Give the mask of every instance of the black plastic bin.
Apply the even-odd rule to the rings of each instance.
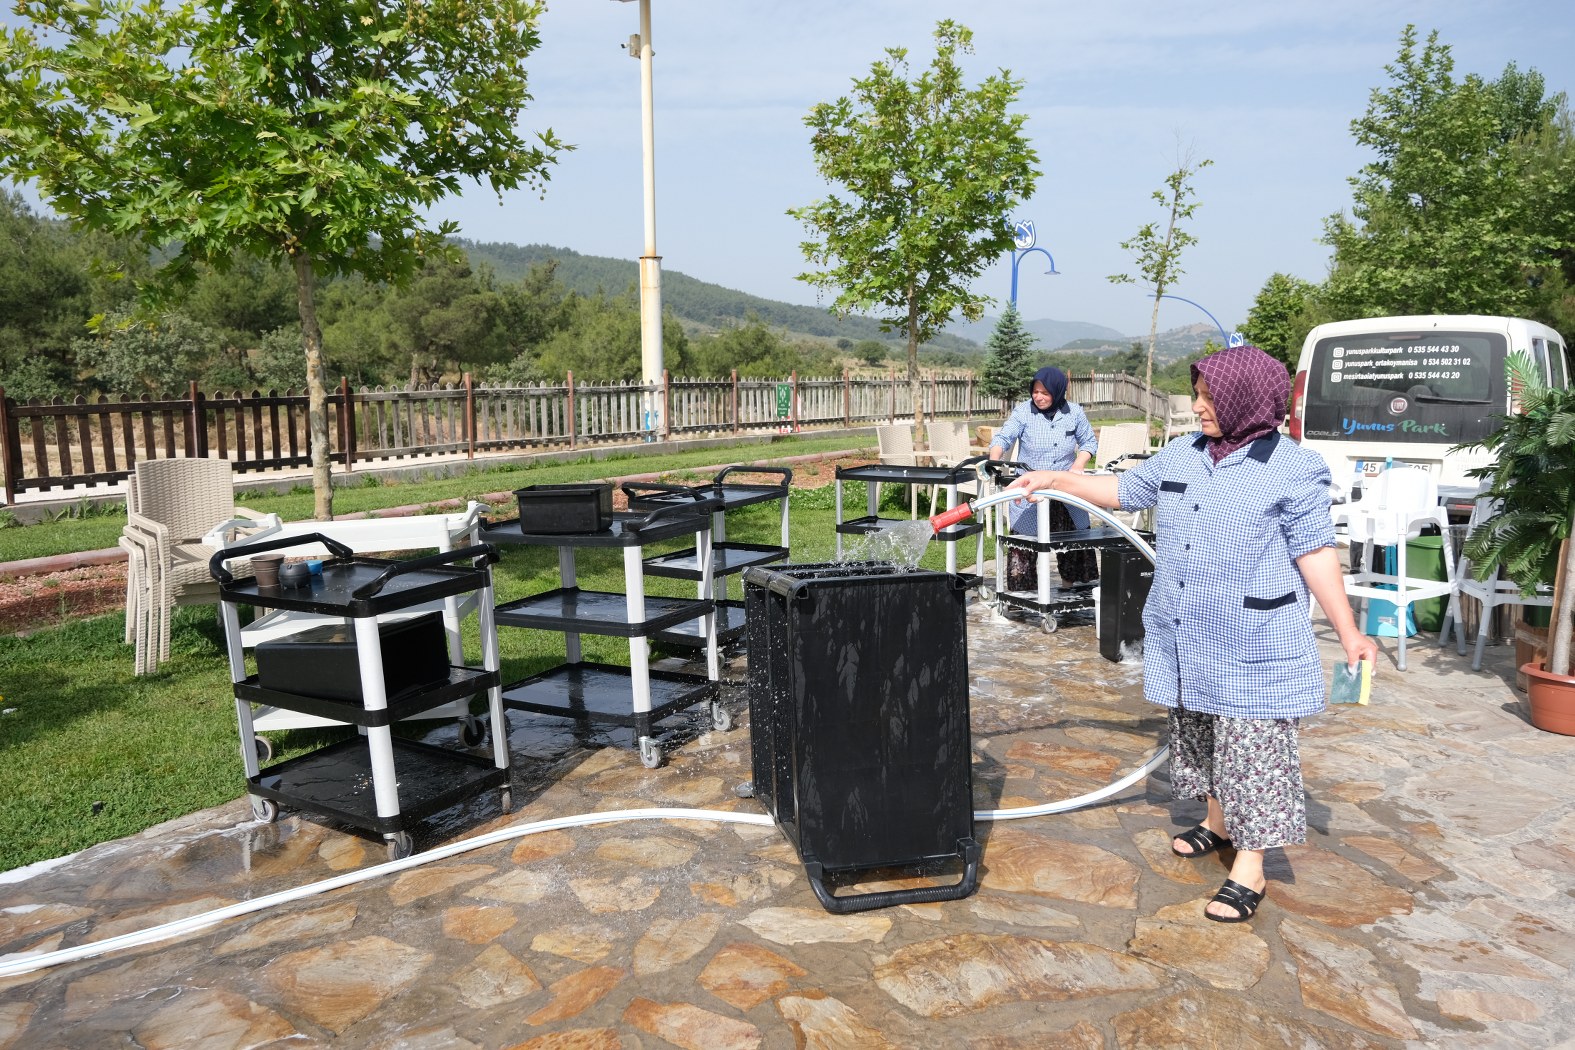
[[[547,484],[526,486],[515,491],[522,531],[543,534],[604,532],[609,529],[612,521],[612,484],[603,482],[591,483]]]
[[[966,582],[946,573],[903,570],[887,563],[857,562],[748,568],[744,573],[754,792],[798,851],[818,900],[829,911],[841,914],[900,904],[960,899],[976,891],[980,849],[974,838],[965,618]],[[926,865],[961,859],[964,873],[956,885],[835,896],[827,878],[879,868]]]
[[[1122,660],[1122,647],[1141,642],[1144,637],[1143,612],[1152,583],[1154,568],[1146,555],[1134,548],[1126,549],[1106,549],[1101,554],[1101,569],[1098,634],[1101,656],[1116,663]]]

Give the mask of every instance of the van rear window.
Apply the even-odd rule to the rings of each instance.
[[[1503,414],[1505,337],[1493,333],[1428,331],[1419,333],[1373,333],[1326,338],[1316,343],[1310,365],[1304,419],[1304,436],[1317,439],[1448,443],[1479,440],[1493,430],[1495,416]]]

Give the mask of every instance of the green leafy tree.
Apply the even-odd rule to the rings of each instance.
[[[1325,221],[1325,240],[1335,253],[1324,296],[1336,317],[1354,317],[1389,314],[1472,313],[1548,316],[1548,283],[1561,284],[1560,252],[1568,259],[1575,248],[1569,185],[1575,178],[1575,156],[1556,148],[1562,97],[1545,98],[1542,77],[1533,70],[1522,74],[1512,63],[1495,82],[1473,75],[1455,78],[1451,50],[1433,33],[1419,46],[1415,26],[1405,28],[1396,62],[1385,67],[1391,83],[1372,91],[1366,112],[1351,124],[1356,141],[1377,154],[1351,181],[1355,193],[1349,216],[1337,213]]]
[[[93,336],[77,340],[73,348],[79,364],[94,372],[98,385],[107,390],[136,395],[168,396],[183,393],[189,380],[201,374],[209,364],[219,340],[214,330],[175,311],[150,319],[145,312],[113,314],[103,319]]]
[[[1275,357],[1294,370],[1298,361],[1302,342],[1312,326],[1307,319],[1317,288],[1310,282],[1281,273],[1271,275],[1257,294],[1242,330],[1244,336],[1249,342]]]
[[[968,88],[957,56],[972,52],[972,31],[945,19],[935,27],[936,55],[927,71],[910,80],[906,48],[887,48],[887,60],[874,62],[868,76],[854,81],[852,95],[816,105],[806,118],[818,173],[844,191],[789,211],[811,234],[800,246],[808,262],[821,268],[798,276],[817,289],[837,291],[832,309],[843,315],[854,311],[875,314],[883,330],[903,332],[907,342],[908,377],[918,426],[923,423],[919,390],[918,345],[934,337],[955,314],[977,321],[989,299],[971,291],[971,282],[1013,246],[1010,215],[1033,192],[1039,172],[1023,128],[1026,115],[1010,112],[1023,84],[1004,70]]]
[[[437,383],[446,372],[460,371],[473,364],[478,367],[506,357],[503,333],[503,301],[486,276],[473,272],[468,262],[448,259],[428,259],[420,275],[390,293],[382,305],[390,320],[396,344],[409,361],[409,383]]]
[[[633,293],[615,297],[602,296],[574,297],[572,315],[565,326],[545,341],[531,368],[522,370],[517,363],[509,373],[520,378],[530,376],[560,383],[567,372],[573,371],[579,381],[637,380],[642,373],[640,312],[638,300]],[[664,368],[675,374],[683,374],[688,367],[689,342],[680,322],[669,313],[663,320]]]
[[[877,367],[886,360],[888,352],[888,346],[878,340],[866,339],[851,344],[846,350],[855,358],[870,367]],[[839,340],[840,343],[847,340]]]
[[[1119,244],[1121,248],[1132,253],[1138,273],[1154,290],[1153,303],[1145,369],[1145,391],[1151,393],[1153,386],[1153,360],[1156,346],[1159,307],[1165,293],[1184,273],[1180,263],[1182,251],[1197,242],[1196,237],[1181,227],[1181,222],[1191,219],[1199,205],[1191,182],[1196,173],[1212,164],[1209,158],[1194,162],[1190,152],[1180,159],[1176,170],[1166,177],[1164,189],[1154,191],[1152,197],[1167,213],[1166,229],[1162,238],[1155,223],[1147,223],[1130,239]],[[1108,277],[1112,283],[1137,283],[1133,276],[1123,273]],[[1152,398],[1146,397],[1144,423],[1150,425]]]
[[[799,354],[780,335],[772,331],[757,317],[751,316],[745,324],[726,328],[711,337],[700,340],[693,344],[690,356],[694,375],[706,377],[726,377],[736,368],[740,376],[751,377],[786,376],[799,365]]]
[[[979,380],[979,391],[986,396],[1000,399],[1008,404],[1021,398],[1026,392],[1029,379],[1033,371],[1030,361],[1036,341],[1023,325],[1015,305],[1009,302],[986,344],[987,353]]]
[[[529,141],[516,128],[528,96],[523,62],[539,43],[540,0],[347,0],[343,2],[187,0],[165,4],[120,0],[19,0],[15,9],[26,23],[0,30],[0,171],[34,182],[51,206],[86,226],[136,237],[151,249],[172,253],[160,285],[191,279],[200,263],[224,270],[238,253],[288,263],[294,275],[307,369],[316,515],[331,517],[332,499],[321,331],[315,301],[317,276],[356,273],[381,281],[412,275],[428,254],[443,252],[452,222],[429,226],[427,209],[471,178],[501,189],[543,184],[562,144],[548,131]]]
[[[88,280],[58,224],[48,224],[33,214],[18,193],[0,190],[0,376],[8,396],[21,399],[61,397],[70,391],[74,377],[71,343],[84,334],[83,325],[88,315]]]

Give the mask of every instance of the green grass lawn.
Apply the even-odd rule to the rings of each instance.
[[[172,633],[172,660],[142,678],[132,674],[132,647],[123,644],[124,614],[112,613],[38,631],[27,638],[0,638],[0,711],[0,785],[0,870],[67,854],[96,843],[137,833],[153,824],[242,797],[244,777],[222,635],[211,606],[179,608]],[[408,503],[515,488],[524,484],[643,472],[622,462],[572,465],[436,482],[343,491],[346,510]],[[834,487],[794,491],[791,500],[791,560],[801,563],[834,560]],[[507,547],[495,569],[496,598],[500,603],[557,586],[557,557],[552,549]],[[512,681],[562,662],[563,638],[556,632],[499,629],[504,681]],[[582,549],[576,553],[580,582],[587,589],[623,591],[621,550]],[[728,537],[739,542],[778,543],[778,506],[764,503],[728,515]],[[274,735],[276,760],[308,751],[341,730],[311,730]],[[626,639],[584,635],[584,659],[627,665]],[[725,449],[639,463],[669,470],[728,461]],[[692,582],[646,577],[649,593],[693,596]],[[884,514],[906,516],[907,496],[899,486],[883,488]],[[466,659],[480,663],[480,641],[474,616],[466,621]],[[864,512],[864,486],[850,483],[844,493],[851,517]],[[646,556],[690,546],[690,536],[647,547]],[[945,563],[943,545],[931,543],[923,564],[939,569]],[[1,531],[0,535],[92,523],[92,519]],[[796,443],[769,452],[784,456],[816,450]],[[971,564],[973,547],[964,545],[959,560]],[[276,497],[308,505],[310,495]],[[297,506],[258,502],[261,509]],[[106,545],[87,539],[81,550]]]
[[[873,435],[860,434],[831,437],[781,436],[769,442],[651,455],[632,450],[597,460],[587,457],[569,462],[523,466],[480,468],[452,477],[406,482],[385,482],[371,474],[335,474],[334,512],[338,515],[448,499],[478,499],[484,495],[511,492],[527,485],[562,483],[657,472],[677,473],[733,462],[746,463],[862,447],[874,448]],[[75,510],[50,522],[27,526],[7,523],[7,516],[0,511],[0,562],[4,562],[115,547],[125,520],[123,505],[109,510]],[[285,520],[303,520],[313,517],[314,499],[309,483],[303,483],[288,493],[244,494],[237,499],[242,506],[259,513],[275,513]],[[694,473],[692,481],[707,480],[708,474]],[[512,501],[500,510],[513,514]]]

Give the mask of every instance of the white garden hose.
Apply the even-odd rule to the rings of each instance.
[[[553,830],[643,820],[699,820],[769,827],[775,822],[770,815],[704,809],[652,807],[581,814],[533,822],[445,844],[428,851],[122,935],[50,952],[21,953],[0,961],[0,978],[12,977],[121,950],[139,947],[213,927],[227,920],[307,898],[517,838]],[[1072,811],[1105,800],[1143,779],[1168,758],[1168,745],[1163,745],[1141,767],[1107,786],[1069,799],[1033,806],[974,812],[976,821],[1010,820]],[[1032,493],[1066,502],[1103,518],[1153,562],[1156,555],[1140,534],[1121,523],[1104,517],[1102,509],[1070,494],[1046,490]],[[973,502],[974,510],[1028,495],[1023,490],[1000,491]]]

